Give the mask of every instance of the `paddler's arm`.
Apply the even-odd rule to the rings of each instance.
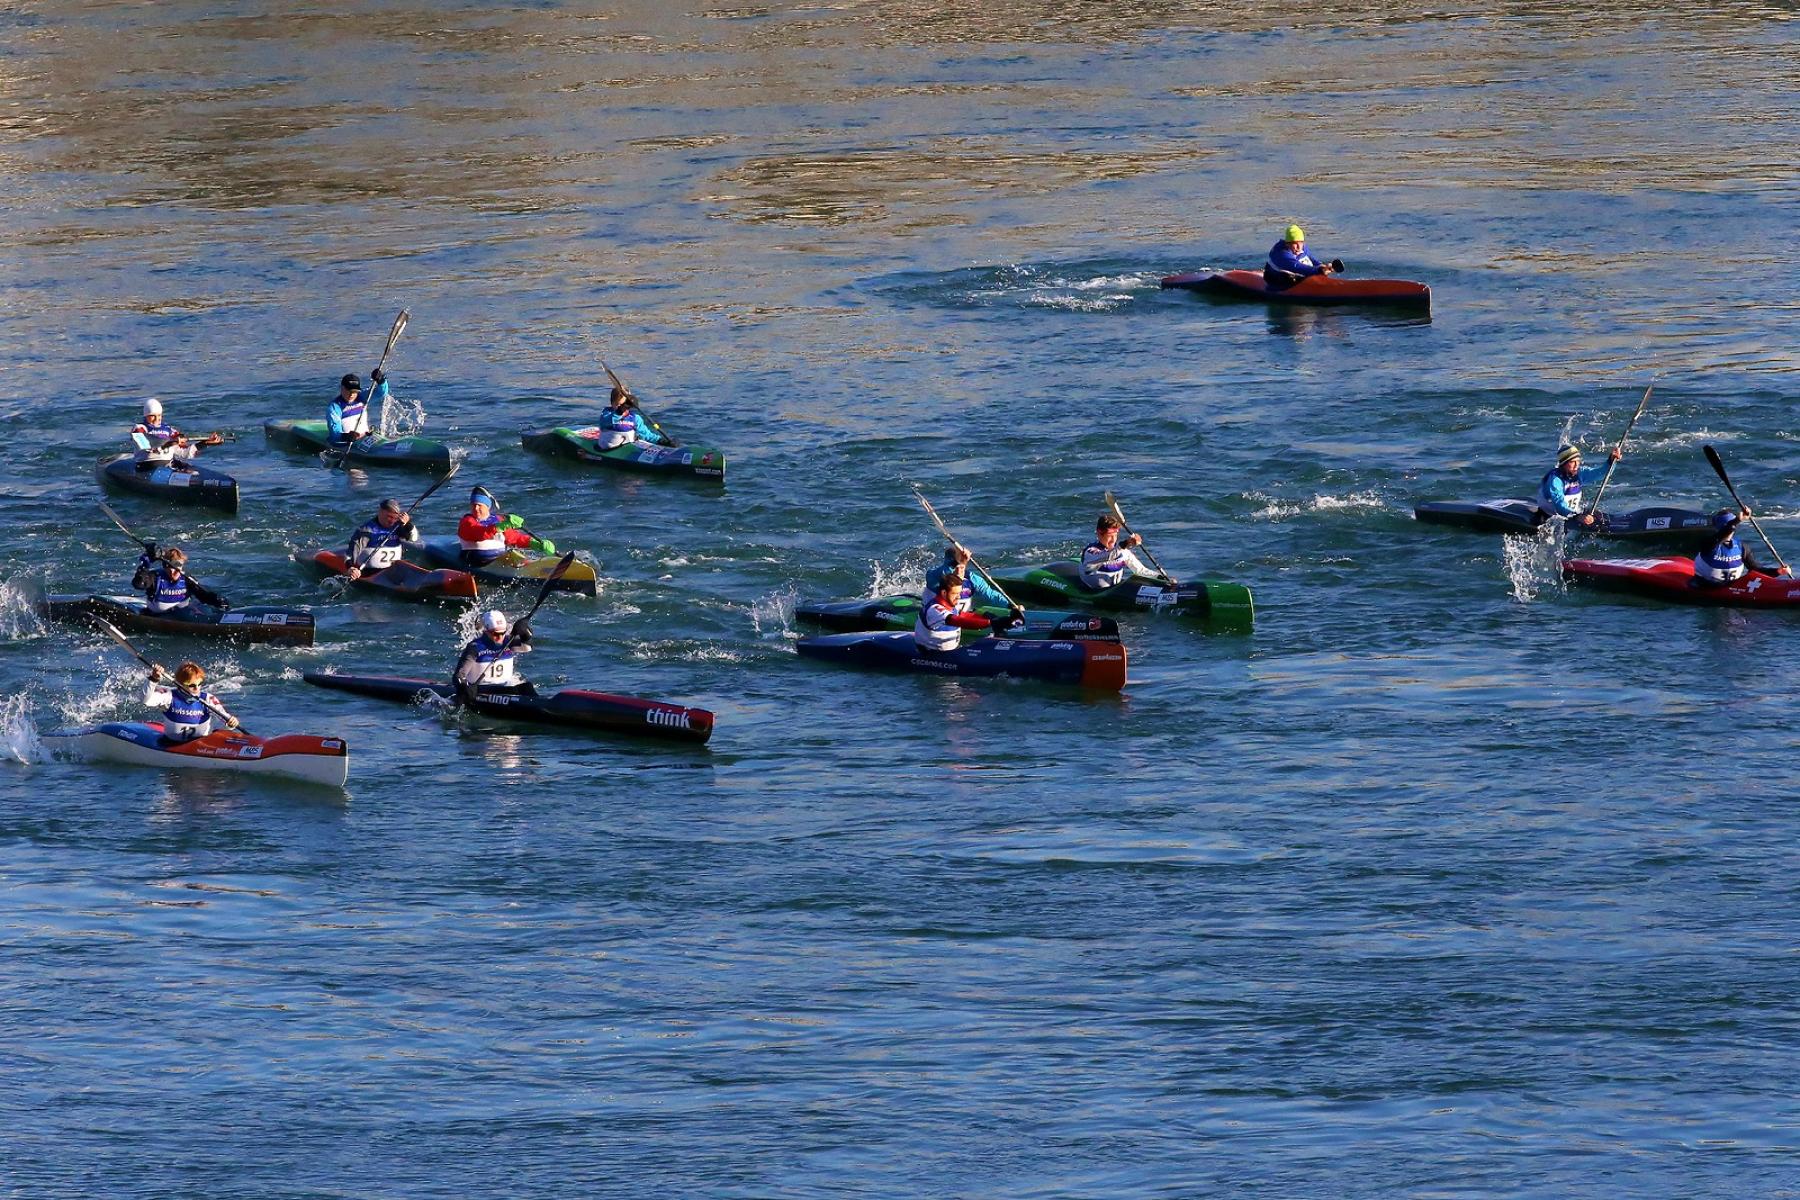
[[[235,716],[225,709],[216,696],[209,692],[201,692],[197,694],[204,704],[214,711],[215,715],[221,717],[229,729],[237,729],[240,723]]]
[[[459,693],[471,691],[475,681],[481,673],[482,668],[473,643],[465,647],[453,672],[452,681]]]
[[[972,599],[975,607],[1004,609],[1012,607],[1010,601],[979,572],[975,572],[969,578],[969,584],[972,590]],[[936,581],[928,578],[928,585],[935,589]]]

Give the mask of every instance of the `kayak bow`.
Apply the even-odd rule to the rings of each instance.
[[[183,742],[165,741],[163,724],[153,722],[109,722],[93,727],[55,731],[42,735],[42,741],[58,758],[113,762],[175,770],[227,771],[282,777],[341,789],[348,779],[348,749],[343,739],[294,734],[264,738],[227,730],[216,730],[204,737]]]
[[[1127,652],[1122,644],[1088,641],[1049,641],[984,638],[948,651],[921,650],[910,633],[890,632],[838,633],[804,638],[795,643],[800,656],[861,667],[929,674],[974,677],[1011,677],[1113,692],[1121,691],[1126,682]]]
[[[229,514],[237,513],[239,504],[239,491],[236,479],[210,468],[193,464],[180,465],[139,463],[131,452],[100,461],[96,467],[96,477],[103,487],[159,500],[167,503],[210,508]]]
[[[422,437],[386,438],[378,433],[354,441],[343,454],[346,466],[386,466],[434,471],[449,471],[452,460],[451,450],[445,443]],[[325,421],[269,419],[263,424],[266,438],[292,450],[317,454],[330,448],[329,427]]]
[[[1311,275],[1285,286],[1272,286],[1258,270],[1232,270],[1219,273],[1187,273],[1168,276],[1161,280],[1161,288],[1189,290],[1218,298],[1309,305],[1361,305],[1429,309],[1431,298],[1429,287],[1418,282],[1386,279],[1348,279],[1335,275]]]
[[[607,450],[598,450],[596,427],[578,429],[559,427],[522,433],[521,441],[524,448],[537,454],[605,467],[643,473],[678,475],[719,482],[725,478],[726,460],[723,451],[707,448],[673,447],[636,441]]]
[[[186,620],[150,614],[142,597],[69,594],[48,594],[34,606],[38,615],[47,620],[92,625],[101,619],[126,632],[304,646],[314,645],[314,617],[310,610],[260,606],[228,609],[223,614],[206,608],[206,620]]]

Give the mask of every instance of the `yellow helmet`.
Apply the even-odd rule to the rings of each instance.
[[[1296,243],[1303,242],[1305,237],[1303,229],[1296,224],[1290,224],[1286,229],[1284,233],[1284,241]]]

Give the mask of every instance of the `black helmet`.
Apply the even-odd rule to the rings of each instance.
[[[1713,528],[1716,532],[1724,533],[1733,529],[1740,523],[1740,514],[1732,509],[1722,509],[1714,513],[1711,522]]]

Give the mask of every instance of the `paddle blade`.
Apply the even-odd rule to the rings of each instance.
[[[409,310],[402,309],[397,316],[384,345],[383,359],[390,353],[404,331],[410,319]]]

